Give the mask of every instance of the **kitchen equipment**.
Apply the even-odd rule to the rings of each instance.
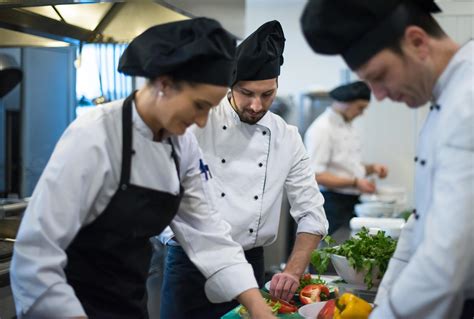
[[[22,77],[22,72],[19,68],[17,63],[13,57],[9,55],[5,54],[0,54],[0,98],[2,98],[9,92],[21,81]]]
[[[20,199],[0,198],[0,220],[7,217],[18,216],[20,216],[26,208],[28,203],[29,198]]]
[[[390,185],[377,185],[377,190],[375,194],[364,194],[360,195],[359,199],[362,204],[374,203],[371,205],[381,204],[392,207],[392,212],[391,217],[399,217],[400,213],[407,209],[407,195],[406,188],[398,186]],[[369,207],[368,209],[362,208],[363,212],[360,214],[355,213],[360,217],[381,217],[382,214],[384,218],[385,217],[390,217],[388,213],[383,214],[374,212]]]
[[[360,231],[364,227],[368,228],[371,231],[381,230],[385,232],[386,235],[396,239],[400,236],[401,231],[405,224],[405,220],[402,218],[381,218],[359,217],[355,217],[350,220],[350,224],[351,232],[353,235]]]
[[[395,206],[393,204],[381,202],[364,202],[366,203],[356,204],[354,208],[355,214],[360,217],[390,217],[393,215]]]
[[[10,260],[13,253],[13,245],[15,245],[11,242],[8,242],[0,241],[0,263],[6,262]]]

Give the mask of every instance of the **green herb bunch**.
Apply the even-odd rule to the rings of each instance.
[[[379,231],[374,235],[369,235],[369,230],[365,227],[353,237],[342,244],[338,246],[330,247],[335,242],[328,234],[323,240],[330,246],[313,251],[311,258],[311,263],[319,274],[324,274],[329,264],[331,254],[345,256],[350,264],[357,272],[366,271],[364,278],[364,282],[369,290],[373,285],[372,270],[379,268],[379,273],[377,278],[381,278],[387,269],[389,261],[395,250],[397,241],[389,236],[386,236],[384,231]]]

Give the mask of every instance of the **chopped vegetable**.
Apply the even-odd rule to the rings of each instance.
[[[396,245],[396,241],[389,236],[385,236],[385,232],[379,231],[374,235],[369,235],[368,228],[362,228],[362,230],[354,237],[346,241],[341,245],[333,247],[329,246],[318,250],[313,251],[311,259],[311,263],[320,275],[326,272],[330,259],[330,255],[334,254],[346,257],[350,265],[357,271],[367,271],[364,280],[369,290],[373,285],[372,270],[378,267],[379,271],[378,278],[381,278],[387,269],[389,261],[395,250]],[[326,236],[324,239],[328,245],[335,243],[330,236]]]
[[[287,314],[296,312],[298,309],[296,306],[289,303],[283,300],[278,301],[279,305],[280,303],[280,308],[278,309],[278,313],[283,314]]]
[[[304,304],[308,304],[316,302],[324,301],[329,299],[330,292],[327,286],[320,284],[313,285],[312,283],[312,285],[308,285],[304,287],[301,291],[299,295],[301,303]]]
[[[314,278],[308,273],[304,273],[300,278],[300,285],[296,291],[297,294],[300,294],[299,293],[305,286],[313,284],[321,284],[326,285],[327,283],[326,281],[320,278],[320,276]]]
[[[264,298],[268,306],[272,309],[272,313],[275,314],[279,313],[282,314],[287,314],[292,313],[297,311],[297,307],[283,300],[273,300],[266,298]],[[241,318],[250,318],[250,314],[249,314],[247,309],[245,306],[241,305],[237,310],[237,311]]]
[[[279,302],[275,302],[269,299],[265,298],[264,299],[267,304],[271,309],[273,314],[277,314],[279,311],[281,307],[281,305]],[[250,318],[250,315],[246,307],[242,305],[241,305],[236,309],[241,318]]]

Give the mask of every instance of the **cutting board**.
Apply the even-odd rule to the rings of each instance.
[[[237,312],[236,308],[235,308],[220,318],[223,319],[239,319],[241,318]],[[278,318],[295,319],[300,319],[304,318],[297,313],[292,313],[294,314],[278,314],[277,316]]]

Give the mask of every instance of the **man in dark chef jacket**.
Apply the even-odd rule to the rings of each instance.
[[[247,305],[253,318],[274,318],[258,291],[251,265],[246,262],[241,246],[231,239],[229,227],[207,199],[208,184],[200,175],[201,153],[193,135],[185,131],[193,122],[202,128],[206,123],[209,109],[221,100],[231,82],[236,40],[216,21],[205,17],[153,26],[132,41],[120,58],[119,71],[129,75],[146,77],[150,80],[145,86],[124,100],[116,101],[95,109],[75,120],[67,129],[58,143],[33,193],[18,233],[11,269],[12,288],[19,318],[83,318],[118,319],[147,318],[145,285],[152,252],[149,238],[160,233],[170,222],[184,249],[206,278],[206,294],[214,303],[237,299]]]
[[[362,162],[360,137],[352,124],[353,120],[362,114],[369,104],[371,95],[370,88],[363,82],[357,81],[339,86],[330,91],[329,95],[334,101],[308,128],[305,134],[305,144],[311,159],[311,166],[316,175],[316,179],[321,188],[325,200],[324,207],[329,223],[329,234],[333,233],[339,228],[343,226],[349,227],[349,222],[353,215],[354,207],[359,201],[359,194],[364,193],[372,193],[376,191],[375,183],[365,177],[374,174],[381,178],[385,178],[387,174],[387,167],[378,163],[366,164]]]
[[[411,108],[418,108],[430,102],[430,110],[419,136],[414,163],[416,167],[415,184],[415,210],[402,231],[396,250],[378,290],[372,318],[473,318],[474,278],[474,109],[474,44],[472,40],[461,46],[454,42],[437,23],[431,14],[442,11],[432,0],[396,0],[374,1],[350,0],[310,0],[307,5],[301,19],[303,32],[308,42],[315,52],[325,54],[340,54],[358,76],[369,84],[375,97],[380,100],[387,97],[395,101],[403,102]]]
[[[270,293],[287,300],[292,296],[299,285],[299,279],[309,262],[311,252],[316,248],[322,236],[326,234],[328,226],[323,207],[323,198],[316,183],[304,145],[296,127],[288,125],[283,119],[268,110],[277,92],[280,68],[283,63],[284,35],[279,21],[271,21],[264,24],[242,42],[237,49],[234,81],[228,94],[215,109],[210,111],[207,127],[201,128],[195,126],[191,128],[203,151],[209,170],[204,176],[213,182],[210,196],[214,197],[220,212],[231,227],[232,238],[243,246],[248,261],[252,264],[259,286],[264,286],[264,270],[263,247],[272,244],[277,237],[283,191],[287,193],[291,206],[291,214],[298,225],[295,245],[283,272],[275,275],[271,282]],[[169,245],[162,291],[161,318],[218,318],[234,307],[237,303],[210,304],[204,296],[204,279],[179,246],[181,242],[172,239],[173,233],[164,233],[160,238]],[[223,251],[222,258],[228,258]]]

